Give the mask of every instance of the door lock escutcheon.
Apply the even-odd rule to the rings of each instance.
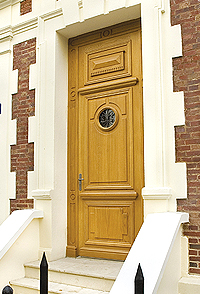
[[[82,175],[80,172],[78,180],[79,182],[79,191],[83,190],[82,189],[82,182],[84,179],[83,180]]]

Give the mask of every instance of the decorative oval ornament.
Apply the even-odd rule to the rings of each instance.
[[[99,128],[103,131],[111,131],[117,125],[118,121],[118,113],[115,108],[111,107],[107,106],[109,107],[103,107],[103,110],[101,107],[101,110],[97,112],[96,122]]]
[[[99,117],[99,121],[100,125],[104,128],[108,128],[112,126],[115,122],[116,118],[115,113],[112,109],[108,108],[104,109],[100,114]]]

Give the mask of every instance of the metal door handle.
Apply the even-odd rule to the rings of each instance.
[[[82,175],[80,172],[78,180],[79,182],[79,191],[83,190],[82,189],[82,182],[84,179],[83,180]]]

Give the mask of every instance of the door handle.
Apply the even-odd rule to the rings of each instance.
[[[79,191],[83,190],[82,189],[82,182],[84,179],[83,180],[82,175],[80,172],[78,180],[79,182]]]

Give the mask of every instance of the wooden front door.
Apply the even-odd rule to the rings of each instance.
[[[141,190],[144,181],[143,162],[143,128],[142,93],[141,44],[140,20],[136,20],[100,30],[74,38],[69,40],[69,99],[68,174],[68,235],[67,256],[85,256],[118,259],[124,260],[140,228],[143,218],[143,212]]]

